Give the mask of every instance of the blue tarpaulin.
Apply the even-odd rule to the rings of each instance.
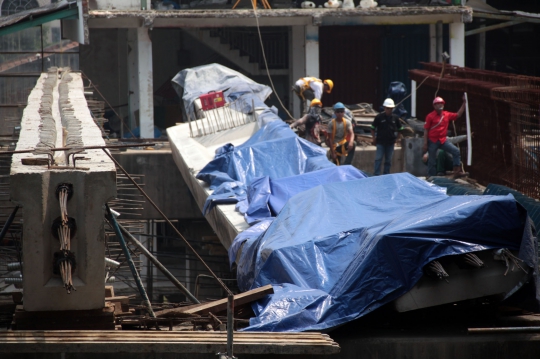
[[[325,168],[335,167],[336,166],[327,160],[325,150],[297,136],[284,121],[278,120],[269,122],[254,134],[248,141],[236,147],[231,144],[221,147],[213,160],[206,165],[197,175],[197,179],[205,181],[216,194],[209,197],[205,206],[205,215],[216,203],[232,203],[245,199],[242,191],[256,178],[267,176],[271,178],[279,178],[297,175]],[[228,191],[231,182],[243,184],[235,187],[234,191]]]
[[[274,285],[275,293],[263,302],[259,302],[254,309],[257,316],[250,321],[249,331],[299,331],[327,329],[360,317],[398,298],[411,289],[423,274],[422,267],[440,257],[497,248],[519,249],[519,255],[530,268],[537,268],[536,239],[527,226],[526,213],[515,201],[513,196],[446,196],[444,189],[418,179],[409,174],[403,173],[343,182],[328,183],[302,192],[291,198],[263,235],[245,240],[237,262],[237,277],[240,290],[247,290],[270,284]]]
[[[281,210],[289,199],[295,195],[306,190],[325,183],[350,181],[367,177],[363,172],[349,165],[336,167],[334,166],[327,168],[290,177],[272,179],[268,176],[255,179],[248,187],[247,198],[249,205],[245,213],[246,221],[250,224],[267,217],[275,217]]]

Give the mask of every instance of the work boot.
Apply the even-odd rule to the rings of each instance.
[[[467,175],[465,174],[467,173],[462,172],[461,167],[462,166],[454,166],[453,169],[453,175],[454,179],[459,178]]]

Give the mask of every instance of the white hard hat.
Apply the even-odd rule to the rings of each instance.
[[[392,108],[396,107],[394,102],[391,98],[387,98],[387,100],[386,98],[383,104],[383,107]]]

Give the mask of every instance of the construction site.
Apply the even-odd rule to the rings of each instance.
[[[535,43],[540,24],[540,8],[537,4],[513,5],[500,0],[260,1],[194,0],[0,1],[0,358],[114,358],[328,358],[536,358],[540,342],[540,290],[537,229],[540,225],[540,48]],[[445,139],[458,138],[459,170],[454,156],[427,151],[430,117],[442,102],[445,113],[459,113],[444,132]],[[398,120],[383,175],[379,175],[382,131],[374,126],[384,113]],[[346,163],[335,158],[337,124],[343,116],[342,143],[349,143]],[[304,92],[312,78],[323,89],[312,101]],[[318,108],[317,138],[307,121],[314,106]],[[436,175],[431,174],[434,153],[441,158]]]

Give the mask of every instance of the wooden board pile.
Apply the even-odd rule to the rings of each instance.
[[[213,354],[226,352],[227,332],[190,332],[146,331],[135,332],[131,331],[33,331],[29,332],[5,331],[0,331],[0,353],[94,353],[150,353],[154,354],[159,353],[186,353]],[[278,333],[234,332],[234,354],[278,354],[301,355],[326,355],[338,353],[340,349],[339,345],[326,334],[318,333]]]

